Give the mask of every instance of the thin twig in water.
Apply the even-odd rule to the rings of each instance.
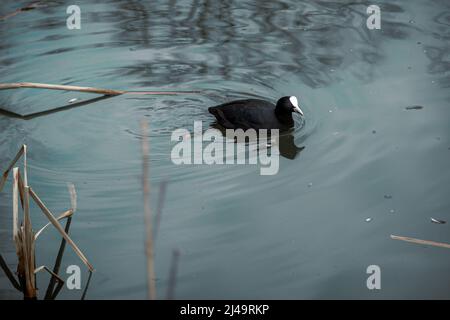
[[[43,89],[54,90],[73,91],[91,93],[101,94],[106,95],[112,95],[112,96],[125,94],[140,95],[173,95],[191,93],[199,93],[199,91],[147,91],[119,90],[89,87],[66,85],[46,84],[42,83],[22,82],[17,83],[0,83],[0,90],[13,89],[24,88]]]
[[[147,264],[147,268],[148,296],[150,300],[156,299],[155,272],[154,269],[153,240],[152,219],[150,203],[150,194],[149,171],[149,145],[147,137],[148,133],[148,126],[147,122],[143,121],[141,122],[142,140],[142,150],[143,172],[142,179],[143,186],[144,208],[144,216],[146,231],[146,241],[145,245],[146,249]]]
[[[41,1],[33,1],[27,5],[12,12],[4,16],[2,16],[0,17],[0,21],[5,20],[14,16],[22,12],[24,12],[29,11],[34,9],[39,5]]]
[[[404,241],[407,242],[424,245],[428,245],[438,247],[450,249],[450,244],[426,240],[419,239],[401,236],[390,235],[391,239]]]

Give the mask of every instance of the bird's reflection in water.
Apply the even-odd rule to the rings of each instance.
[[[305,146],[299,147],[295,144],[295,138],[291,129],[290,131],[281,133],[279,136],[279,152],[281,156],[287,159],[291,160],[295,159],[302,150],[305,149]],[[211,126],[211,127],[220,131],[225,139],[226,137],[226,129],[220,125],[215,121]],[[259,141],[252,141],[248,141],[249,144],[254,143]],[[268,132],[270,133],[270,130]],[[235,140],[236,143],[236,137]]]

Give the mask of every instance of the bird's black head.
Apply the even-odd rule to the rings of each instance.
[[[300,114],[301,116],[305,116],[304,115],[303,111],[299,107],[297,98],[294,96],[286,96],[279,99],[276,105],[276,110],[281,113],[287,114],[288,113],[292,113],[294,112]]]

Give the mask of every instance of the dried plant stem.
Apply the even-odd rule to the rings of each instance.
[[[69,209],[57,217],[56,220],[59,221],[65,218],[68,218],[72,216],[73,214],[73,210],[71,209]],[[44,230],[52,224],[53,223],[49,222],[44,226],[40,229],[40,230],[36,232],[34,236],[35,240],[41,235]]]
[[[89,269],[91,271],[95,270],[94,269],[85,256],[64,230],[61,225],[58,221],[44,204],[41,200],[31,188],[29,188],[30,194],[33,199],[36,203],[41,209],[44,214],[53,225],[60,233],[62,236],[73,249],[78,256]]]
[[[1,178],[0,179],[0,192],[1,192],[5,184],[8,177],[10,171],[14,166],[19,159],[25,151],[25,146],[24,144],[16,155],[14,159],[13,159],[8,167],[4,172]]]
[[[102,94],[107,95],[120,95],[126,92],[124,91],[98,88],[90,87],[72,86],[68,85],[59,85],[38,83],[24,82],[18,83],[6,83],[0,84],[0,90],[7,89],[29,88],[57,90],[74,91],[92,93]]]
[[[65,249],[66,245],[66,239],[62,238],[58,253],[53,270],[53,273],[58,274]],[[57,278],[52,277],[47,288],[44,299],[51,299],[55,297],[57,293],[55,289],[56,279]],[[72,216],[69,216],[66,222],[65,228],[65,232],[68,234],[69,232]]]
[[[91,87],[87,87],[67,85],[61,85],[40,83],[24,82],[17,83],[0,83],[0,90],[11,89],[25,88],[44,89],[53,90],[74,91],[107,95],[108,96],[112,96],[125,94],[142,95],[172,95],[190,93],[198,93],[198,91],[134,91],[118,90],[99,88]]]
[[[24,272],[21,276],[23,279],[25,285],[23,286],[24,290],[24,299],[37,299],[37,293],[35,285],[35,276],[34,272],[35,268],[34,255],[34,240],[33,233],[31,225],[31,220],[29,212],[29,199],[30,189],[27,185],[24,188],[24,220],[23,225],[21,228],[21,235],[22,253],[24,264]]]
[[[52,275],[51,281],[45,297],[54,299],[61,289],[64,283],[58,274],[63,253],[66,241],[70,244],[76,253],[89,269],[91,274],[94,269],[81,251],[71,239],[68,234],[71,218],[76,209],[76,201],[77,195],[73,184],[69,184],[69,191],[72,208],[63,213],[56,219],[28,184],[27,175],[27,146],[23,145],[4,173],[0,181],[0,192],[3,188],[11,168],[13,172],[13,188],[12,192],[13,204],[13,238],[16,250],[18,260],[17,269],[18,282],[0,255],[0,266],[14,287],[22,292],[25,299],[37,299],[36,274],[44,269]],[[35,248],[36,250],[35,241],[39,236],[51,223],[61,234],[63,238],[53,272],[45,266],[40,267],[36,269]],[[30,197],[33,199],[43,212],[50,222],[43,227],[35,234],[32,228],[32,223],[30,213]],[[14,166],[21,156],[23,159],[23,181],[19,167]],[[19,199],[21,203],[23,211],[23,223],[19,226]],[[60,226],[59,219],[68,218],[65,230]],[[57,281],[57,287],[54,288]]]
[[[391,235],[391,239],[404,241],[412,243],[424,245],[428,245],[438,247],[450,249],[450,244],[445,243],[437,242],[426,240],[424,240],[413,238],[408,237]]]
[[[144,208],[144,217],[146,229],[146,241],[145,245],[146,249],[147,265],[148,298],[152,300],[156,299],[155,273],[154,268],[153,238],[152,221],[152,217],[150,203],[150,194],[149,171],[149,146],[147,137],[148,133],[148,126],[147,122],[143,121],[141,122],[142,140],[143,176],[142,177],[143,186]]]

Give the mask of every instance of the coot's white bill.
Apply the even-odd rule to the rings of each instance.
[[[304,113],[303,112],[298,105],[298,101],[296,97],[295,96],[291,96],[289,99],[291,103],[294,107],[295,112],[300,114],[300,115],[304,116]]]

